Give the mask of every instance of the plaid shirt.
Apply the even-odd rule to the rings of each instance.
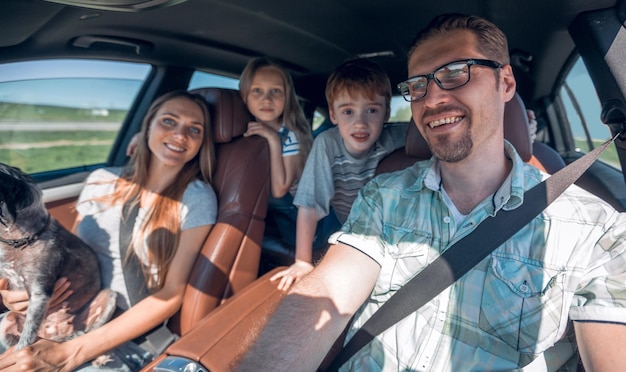
[[[464,371],[485,370],[513,371],[532,362],[532,370],[568,370],[575,359],[575,342],[571,320],[582,320],[626,323],[626,214],[618,213],[608,204],[575,186],[571,187],[541,214],[454,284],[422,308],[381,334],[344,365],[345,370],[374,371]],[[347,340],[385,302],[404,284],[458,240],[470,233],[488,216],[518,207],[523,201],[523,192],[541,181],[542,175],[530,165],[524,164],[510,144],[506,143],[506,150],[514,165],[511,174],[496,193],[476,207],[460,226],[455,226],[455,220],[442,198],[438,161],[419,162],[405,170],[376,178],[362,189],[344,226],[329,239],[331,243],[342,242],[362,251],[382,266],[379,277],[370,297],[357,313]]]

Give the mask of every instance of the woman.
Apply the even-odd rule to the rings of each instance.
[[[78,218],[75,227],[76,233],[96,250],[100,261],[103,285],[116,290],[121,314],[103,326],[77,338],[62,343],[40,340],[31,346],[15,353],[7,352],[0,359],[0,369],[13,370],[118,370],[123,371],[138,370],[150,361],[154,355],[131,342],[164,322],[179,310],[190,271],[204,240],[215,222],[217,211],[217,200],[210,186],[214,154],[208,111],[202,98],[184,91],[176,91],[164,95],[153,103],[144,119],[137,148],[127,167],[95,170],[90,176],[77,204]],[[142,272],[138,280],[126,280],[127,275]],[[138,283],[148,291],[142,294],[133,285]],[[136,219],[130,215],[136,210]],[[132,261],[138,264],[133,270]]]

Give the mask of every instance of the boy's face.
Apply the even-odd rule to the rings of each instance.
[[[350,96],[347,92],[343,92],[337,96],[330,109],[330,117],[333,124],[337,125],[347,151],[355,158],[366,156],[370,149],[378,139],[382,131],[383,125],[388,116],[389,108],[387,107],[385,97],[381,95],[374,95],[372,100],[363,95],[357,93],[355,97]]]

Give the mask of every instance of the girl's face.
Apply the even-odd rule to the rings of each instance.
[[[196,156],[202,146],[204,135],[204,120],[203,111],[195,102],[183,97],[177,97],[163,103],[151,121],[148,131],[148,146],[151,152],[152,164],[182,169],[185,164]]]
[[[248,94],[246,96],[246,103],[249,110],[256,119],[256,120],[266,124],[279,127],[282,123],[282,116],[285,105],[286,96],[285,91],[285,86],[282,75],[275,68],[269,67],[263,67],[255,72]]]

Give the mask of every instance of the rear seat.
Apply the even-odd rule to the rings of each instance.
[[[206,239],[194,266],[186,288],[182,306],[178,313],[170,320],[169,327],[175,332],[182,335],[192,328],[198,321],[218,306],[226,299],[238,292],[257,278],[268,202],[270,173],[269,152],[266,140],[258,136],[248,137],[242,136],[251,117],[237,90],[214,88],[203,88],[192,91],[206,98],[210,111],[216,145],[216,166],[212,185],[218,197],[218,211],[217,222]]]

